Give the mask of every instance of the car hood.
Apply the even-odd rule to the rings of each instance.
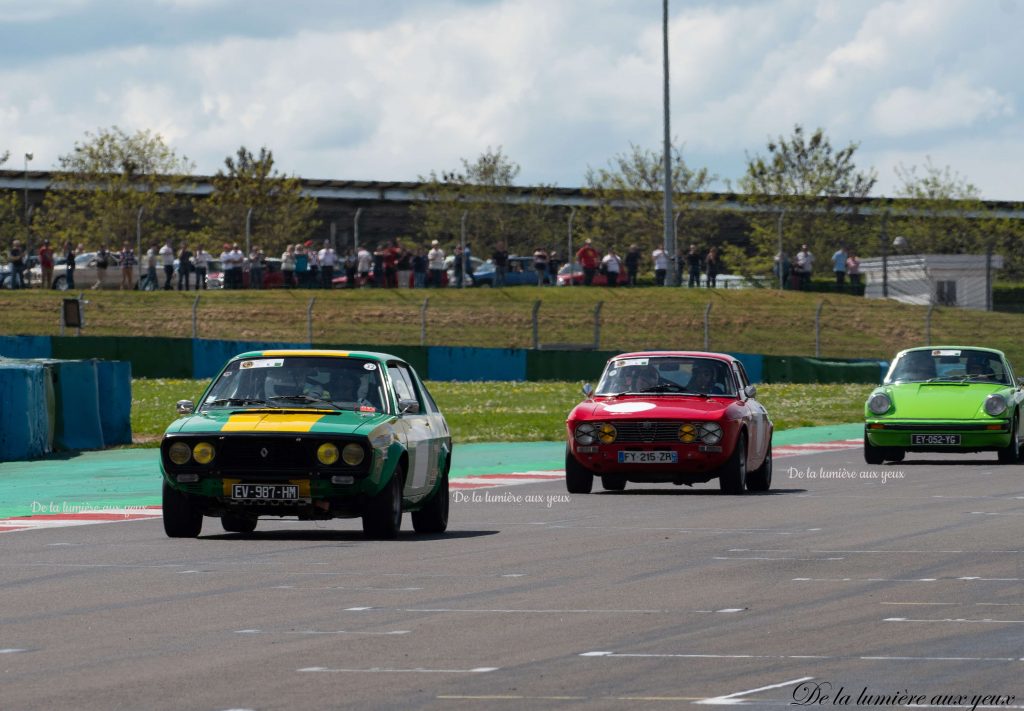
[[[165,434],[236,433],[296,433],[368,435],[378,425],[391,421],[393,416],[383,413],[361,413],[353,411],[297,410],[284,410],[280,411],[226,409],[198,413],[178,419],[168,427]]]
[[[729,406],[736,401],[732,398],[688,396],[660,395],[656,397],[627,396],[589,401],[578,404],[572,413],[570,418],[581,419],[684,419],[693,418],[712,419],[721,418]]]
[[[987,383],[937,383],[910,383],[891,386],[888,390],[894,405],[893,417],[910,419],[962,419],[975,418],[992,419],[982,409],[988,395],[1001,392],[1007,396],[1007,401],[1012,405],[1012,390],[1004,385]]]

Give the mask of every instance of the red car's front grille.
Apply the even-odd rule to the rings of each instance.
[[[616,443],[629,442],[647,443],[660,442],[678,442],[678,431],[685,421],[670,421],[639,420],[635,421],[616,421],[612,422],[617,432]]]

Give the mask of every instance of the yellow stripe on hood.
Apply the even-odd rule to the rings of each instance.
[[[308,432],[326,415],[318,413],[284,413],[280,414],[258,413],[232,414],[220,431],[225,432],[255,432],[259,431],[286,432]]]

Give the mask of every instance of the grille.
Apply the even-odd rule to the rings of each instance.
[[[242,467],[250,469],[307,467],[315,464],[315,445],[312,439],[299,442],[292,438],[248,437],[227,437],[223,440],[216,442],[217,452],[217,460],[225,466],[236,468]]]
[[[637,421],[619,422],[612,422],[617,431],[616,442],[641,442],[645,443],[658,442],[678,442],[678,431],[685,421]]]

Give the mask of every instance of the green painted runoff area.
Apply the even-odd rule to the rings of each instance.
[[[0,518],[77,512],[86,509],[134,508],[161,504],[161,495],[158,450],[151,448],[66,453],[34,461],[0,463]],[[564,465],[565,442],[483,443],[459,445],[454,448],[451,477],[458,478],[476,475],[561,469]],[[845,425],[799,428],[774,433],[773,446],[822,442],[860,438],[863,433],[863,423]]]

